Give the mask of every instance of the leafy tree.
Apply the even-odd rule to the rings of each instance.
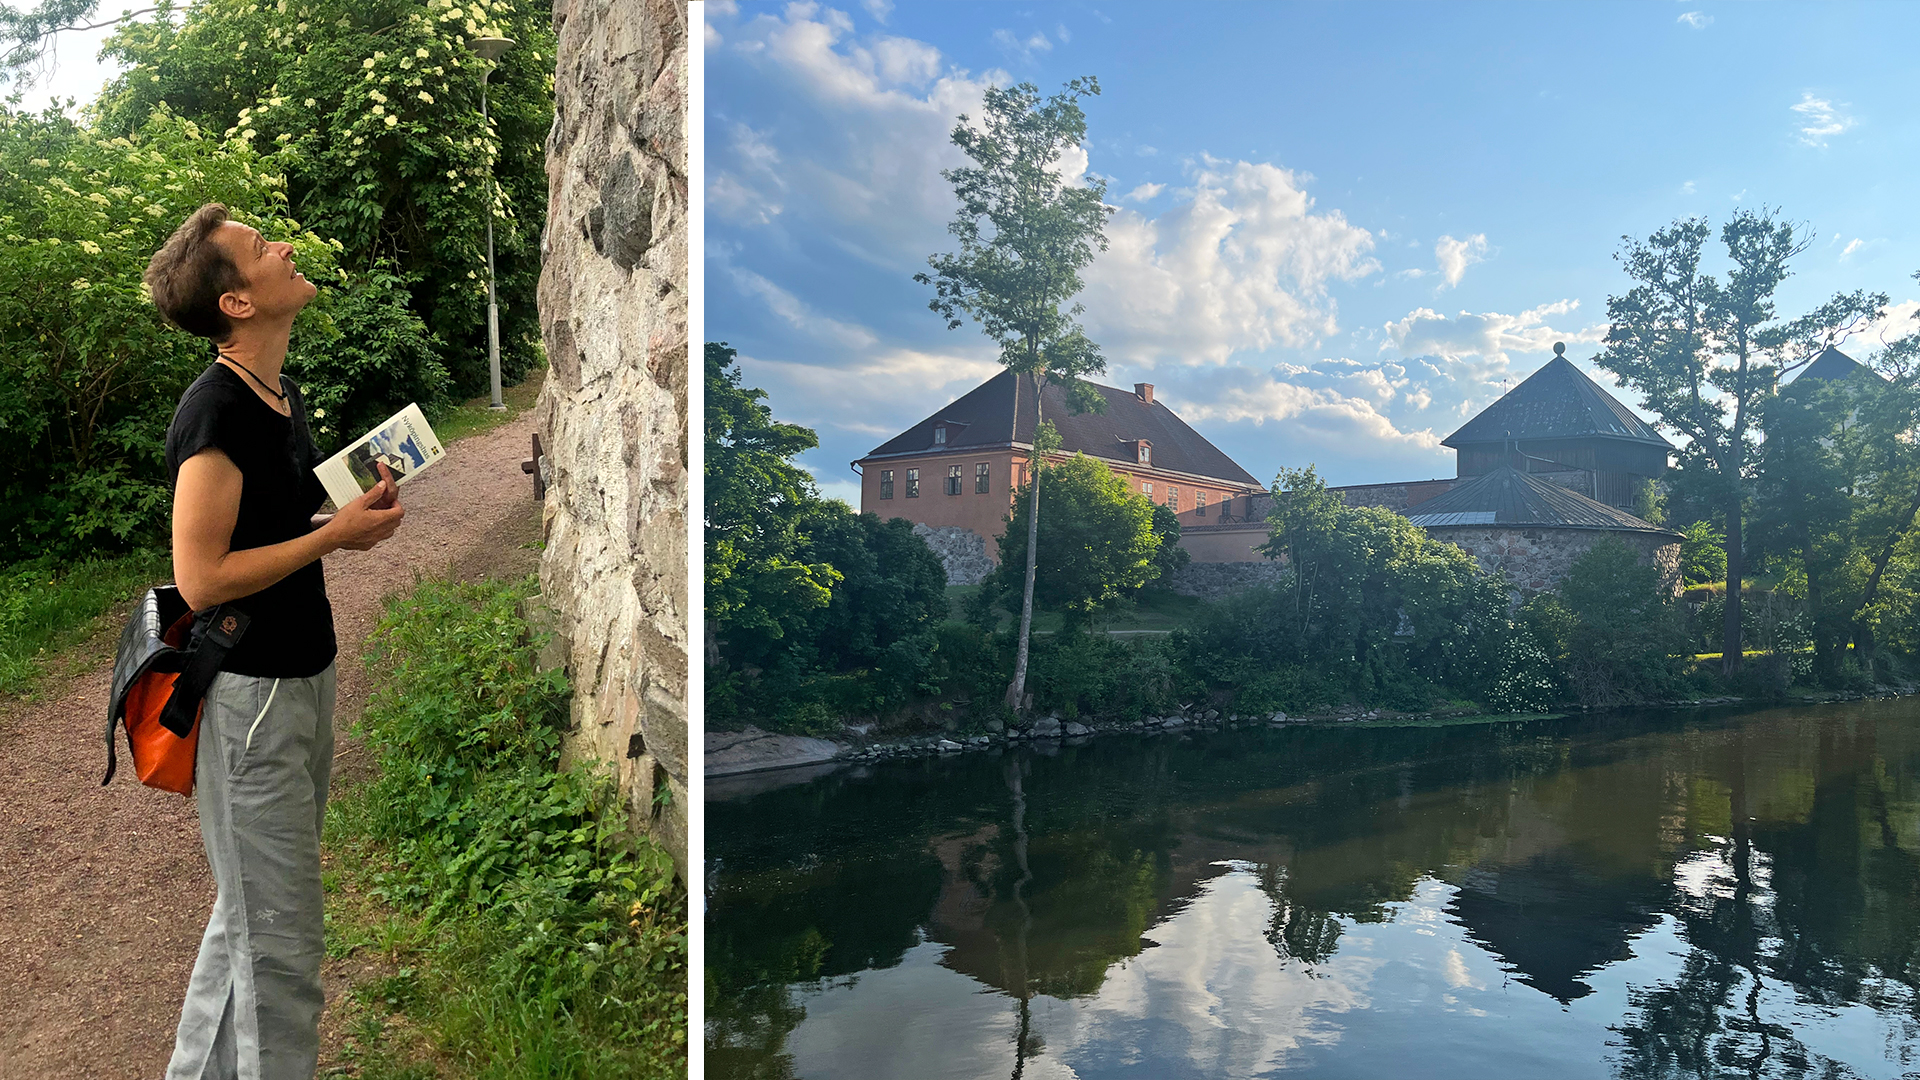
[[[1711,521],[1703,518],[1692,523],[1682,530],[1683,540],[1681,546],[1681,576],[1683,583],[1690,586],[1722,581],[1726,578],[1725,533],[1715,528]]]
[[[951,139],[975,164],[943,171],[962,207],[948,229],[959,240],[960,252],[929,257],[933,273],[916,273],[914,281],[936,287],[930,307],[956,330],[969,315],[1000,348],[1000,361],[1015,373],[1031,375],[1042,394],[1049,381],[1066,383],[1074,411],[1104,408],[1104,400],[1078,379],[1105,370],[1104,356],[1076,322],[1084,307],[1078,304],[1062,309],[1082,288],[1080,272],[1106,244],[1104,225],[1112,209],[1104,204],[1105,180],[1095,177],[1065,178],[1059,164],[1085,140],[1086,124],[1078,99],[1100,93],[1096,78],[1076,78],[1044,103],[1032,83],[986,90],[984,129],[970,127],[964,114],[951,132]],[[1024,696],[1037,565],[1040,487],[1037,468],[1028,494],[1026,568],[1015,670],[1006,695],[1007,707],[1018,709]],[[1057,442],[1036,401],[1037,430],[1032,459],[1037,466]]]
[[[1626,236],[1618,258],[1634,284],[1624,295],[1608,297],[1609,331],[1598,363],[1641,393],[1662,424],[1688,437],[1688,454],[1716,479],[1726,530],[1728,595],[1723,633],[1725,670],[1732,674],[1741,662],[1739,583],[1745,571],[1743,528],[1747,484],[1757,432],[1756,411],[1782,375],[1811,362],[1825,346],[1864,326],[1886,308],[1885,293],[1838,293],[1810,313],[1782,322],[1775,309],[1774,292],[1790,273],[1789,263],[1810,244],[1808,230],[1781,220],[1776,209],[1737,210],[1718,234],[1731,263],[1722,279],[1701,267],[1711,229],[1704,218],[1681,219],[1640,241]]]
[[[436,372],[420,323],[381,282],[347,274],[334,263],[339,247],[306,229],[285,210],[284,180],[243,143],[217,141],[192,122],[158,109],[132,136],[107,138],[52,110],[38,115],[0,110],[0,360],[0,563],[31,554],[135,546],[162,538],[169,491],[163,461],[164,435],[176,398],[211,360],[207,343],[166,326],[147,298],[141,277],[151,255],[183,219],[205,201],[224,202],[235,217],[295,246],[300,265],[321,291],[298,321],[288,368],[304,383],[317,439],[336,438],[366,393],[385,387],[395,360],[419,386]],[[342,329],[352,330],[355,341],[336,347]]]
[[[875,513],[857,514],[838,500],[821,500],[807,511],[799,525],[806,560],[831,567],[839,576],[827,605],[809,613],[805,637],[812,650],[803,660],[826,672],[871,668],[880,672],[883,692],[891,701],[903,700],[916,686],[934,648],[929,635],[947,613],[945,570],[940,560],[904,518],[882,521]]]
[[[778,640],[802,625],[807,612],[825,606],[841,576],[831,565],[803,560],[800,519],[819,498],[811,477],[789,459],[817,445],[817,436],[807,428],[774,420],[762,390],[742,387],[735,351],[724,342],[707,342],[705,348],[705,584],[709,661],[718,661],[718,643],[744,632]]]
[[[97,28],[83,23],[97,7],[98,0],[43,0],[38,6],[22,9],[0,4],[0,83],[22,79],[26,70],[41,60],[49,38],[64,30]]]
[[[1426,706],[1437,687],[1480,697],[1499,680],[1525,684],[1524,673],[1502,674],[1495,663],[1516,635],[1507,618],[1506,592],[1500,580],[1481,573],[1472,558],[1455,546],[1432,539],[1400,515],[1375,507],[1350,507],[1310,469],[1282,471],[1275,482],[1266,555],[1285,561],[1290,571],[1282,584],[1216,607],[1189,632],[1176,635],[1189,669],[1206,682],[1245,686],[1257,707],[1326,704],[1344,695],[1413,709]]]
[[[996,587],[1006,593],[1025,586],[1030,537],[1035,536],[1051,557],[1035,576],[1030,590],[1036,601],[1065,612],[1072,625],[1082,625],[1096,611],[1119,600],[1159,576],[1162,568],[1162,535],[1155,530],[1157,508],[1103,461],[1076,454],[1062,462],[1038,469],[1051,491],[1049,512],[1036,528],[1030,528],[1031,501],[1017,498],[1008,526],[999,539],[1000,566],[996,572]]]
[[[546,209],[545,137],[551,125],[554,42],[550,5],[543,0],[289,0],[285,3],[202,0],[180,14],[168,3],[114,33],[104,53],[129,65],[96,103],[99,127],[109,135],[135,131],[159,105],[257,151],[264,167],[285,176],[289,211],[319,232],[342,241],[341,265],[403,286],[445,360],[453,391],[476,394],[487,384],[485,234],[490,213],[495,234],[503,377],[513,382],[542,357],[535,296],[540,268],[538,244]],[[481,79],[488,65],[474,55],[469,42],[484,33],[517,39],[488,76],[489,127],[480,117]]]

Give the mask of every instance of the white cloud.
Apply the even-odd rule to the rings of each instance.
[[[887,22],[889,17],[895,6],[892,0],[861,0],[863,8],[874,18],[883,24]]]
[[[1434,450],[1442,437],[1429,429],[1402,431],[1369,396],[1343,394],[1334,389],[1306,386],[1275,373],[1259,373],[1240,368],[1223,369],[1224,383],[1202,400],[1188,399],[1190,388],[1172,400],[1172,406],[1186,421],[1228,423],[1247,421],[1262,427],[1269,421],[1287,423],[1290,438],[1329,447],[1366,445],[1373,452],[1395,444],[1404,449]]]
[[[1696,186],[1694,181],[1688,179],[1681,187],[1681,193],[1685,195],[1691,195],[1696,193]]]
[[[1837,106],[1827,99],[1815,97],[1811,91],[1804,91],[1800,102],[1789,107],[1798,115],[1800,141],[1807,146],[1825,147],[1829,138],[1844,133],[1857,125],[1855,119],[1843,112],[1844,106]]]
[[[1855,238],[1848,243],[1844,248],[1840,257],[1842,260],[1847,259],[1863,246],[1864,242],[1859,238]]]
[[[1689,11],[1678,16],[1677,22],[1686,25],[1695,30],[1702,30],[1713,23],[1714,17],[1699,11]]]
[[[1156,362],[1221,363],[1237,350],[1260,350],[1274,344],[1305,345],[1335,331],[1334,305],[1326,293],[1330,281],[1356,279],[1379,270],[1370,232],[1349,223],[1339,211],[1316,212],[1298,173],[1270,164],[1204,158],[1191,168],[1191,186],[1177,193],[1183,201],[1156,218],[1123,208],[1108,225],[1109,248],[1085,272],[1086,324],[1113,357],[1151,368]]]
[[[1006,29],[996,29],[992,36],[993,43],[1011,57],[1025,63],[1032,63],[1038,54],[1052,51],[1052,43],[1043,31],[1036,31],[1025,39]]]
[[[932,352],[898,347],[880,348],[865,356],[832,355],[817,363],[766,360],[741,354],[740,363],[748,384],[766,388],[781,420],[857,435],[870,443],[863,450],[882,442],[1001,371],[994,349],[985,343],[954,352]]]
[[[1574,330],[1556,329],[1546,323],[1550,317],[1570,314],[1578,308],[1578,301],[1567,299],[1525,310],[1517,314],[1461,312],[1452,319],[1428,308],[1418,308],[1402,319],[1384,324],[1388,344],[1405,355],[1433,354],[1450,359],[1479,358],[1505,368],[1510,352],[1547,353],[1556,340],[1573,345],[1603,340],[1606,330],[1604,323]]]
[[[727,271],[742,292],[759,297],[771,311],[795,329],[827,343],[850,349],[864,349],[872,347],[877,340],[873,332],[862,326],[837,320],[821,314],[786,290],[758,274],[743,268],[730,266]]]
[[[1466,238],[1457,240],[1449,235],[1443,235],[1435,245],[1435,255],[1439,270],[1447,287],[1457,286],[1468,266],[1484,261],[1488,246],[1485,234],[1474,234]]]
[[[1164,191],[1166,185],[1158,183],[1143,183],[1122,197],[1125,201],[1144,202],[1157,197]]]
[[[1055,35],[1063,44],[1071,42],[1071,35],[1068,29],[1062,24],[1056,24]]]

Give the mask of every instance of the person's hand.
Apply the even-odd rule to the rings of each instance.
[[[380,482],[336,512],[325,526],[334,531],[334,542],[340,548],[359,551],[370,550],[393,534],[399,526],[405,512],[399,501],[396,483],[385,463],[377,463],[376,467],[382,477]]]

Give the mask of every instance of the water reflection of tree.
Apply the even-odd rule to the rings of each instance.
[[[1920,1019],[1920,853],[1898,835],[1894,807],[1907,821],[1918,817],[1910,748],[1902,747],[1898,773],[1890,775],[1873,725],[1847,726],[1820,725],[1807,758],[1793,761],[1736,735],[1711,766],[1725,785],[1727,834],[1721,845],[1723,874],[1709,876],[1702,890],[1678,893],[1673,909],[1691,949],[1677,978],[1654,987],[1629,990],[1630,1014],[1615,1029],[1623,1040],[1618,1069],[1623,1077],[1851,1075],[1845,1065],[1810,1051],[1789,1026],[1761,1017],[1762,997],[1790,992],[1796,1001],[1833,1008],[1864,1002],[1887,1016],[1904,1011],[1909,1044]]]
[[[732,866],[712,907],[708,968],[734,1004],[709,1008],[710,1029],[772,1062],[799,1006],[762,994],[777,952],[809,926],[831,943],[814,978],[896,964],[921,929],[948,947],[943,964],[1005,991],[1021,1014],[1013,1038],[1017,1068],[1040,1050],[1027,1004],[1035,994],[1096,994],[1113,965],[1139,954],[1155,923],[1175,916],[1226,859],[1251,865],[1272,906],[1262,933],[1280,963],[1322,966],[1338,952],[1344,920],[1380,921],[1434,876],[1456,887],[1447,915],[1523,979],[1564,1001],[1582,995],[1590,971],[1632,955],[1634,939],[1670,911],[1693,952],[1676,978],[1634,991],[1619,1028],[1619,1068],[1627,1076],[1792,1074],[1824,1063],[1761,1010],[1787,993],[1805,1002],[1914,1011],[1920,972],[1920,790],[1920,732],[1889,723],[1771,718],[1733,727],[1649,717],[1440,730],[1294,731],[1069,748],[1056,757],[1022,755],[901,768],[876,781],[757,801],[748,837],[712,813],[708,831]],[[1675,867],[1718,850],[1723,880],[1704,890],[1677,890]]]
[[[1330,912],[1307,908],[1295,902],[1287,893],[1287,869],[1271,862],[1257,865],[1254,872],[1260,888],[1272,903],[1272,913],[1264,936],[1282,961],[1295,960],[1309,967],[1325,963],[1335,953],[1342,930],[1339,920]]]

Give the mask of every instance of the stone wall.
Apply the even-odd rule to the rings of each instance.
[[[551,370],[538,405],[551,478],[544,513],[543,593],[563,636],[574,693],[568,760],[595,758],[612,765],[633,822],[672,852],[684,877],[687,871],[688,430],[687,7],[677,0],[554,0],[553,17],[558,39],[555,119],[546,148],[550,199],[538,302]]]
[[[1617,539],[1635,550],[1643,561],[1650,561],[1660,569],[1662,583],[1671,593],[1679,592],[1680,545],[1677,539],[1659,534],[1609,531],[1594,529],[1565,529],[1476,525],[1472,526],[1436,526],[1425,529],[1431,537],[1462,547],[1487,573],[1505,573],[1520,599],[1560,587],[1575,560],[1604,538]]]
[[[1240,593],[1257,586],[1277,584],[1286,574],[1286,565],[1283,561],[1264,560],[1256,562],[1228,562],[1212,563],[1192,562],[1171,574],[1164,584],[1176,594],[1216,600]]]
[[[1328,490],[1341,496],[1347,505],[1357,507],[1382,507],[1400,513],[1449,491],[1456,483],[1456,479],[1435,479],[1431,480],[1333,487]]]
[[[922,538],[941,560],[949,585],[975,585],[983,581],[995,568],[995,560],[988,552],[986,539],[973,530],[958,526],[936,528],[923,523],[913,525],[914,534]]]

